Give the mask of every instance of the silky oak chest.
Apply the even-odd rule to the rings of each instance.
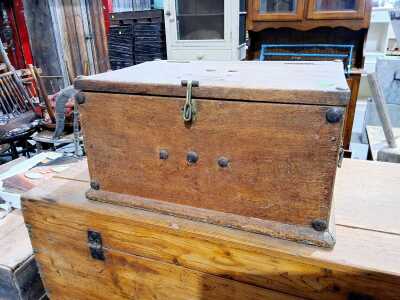
[[[333,246],[335,241],[331,212],[333,187],[336,171],[341,155],[341,137],[343,118],[350,93],[341,62],[189,62],[154,61],[115,71],[78,79],[74,86],[82,92],[77,95],[91,179],[91,188],[87,195],[89,199],[129,206],[287,239],[328,247]]]

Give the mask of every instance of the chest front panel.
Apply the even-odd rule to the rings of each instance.
[[[101,190],[131,195],[222,212],[291,224],[309,225],[315,219],[328,220],[329,216],[333,181],[335,175],[342,122],[330,123],[326,120],[326,114],[330,106],[326,106],[196,99],[197,109],[197,119],[190,125],[183,123],[181,111],[185,100],[181,98],[159,97],[102,93],[86,93],[86,102],[80,107],[91,178],[99,183]],[[188,162],[188,153],[197,154],[197,162]],[[222,157],[226,164],[221,164]]]

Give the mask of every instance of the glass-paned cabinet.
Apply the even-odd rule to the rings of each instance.
[[[338,1],[326,0],[316,0],[315,3],[315,9],[318,11],[339,11],[356,10],[357,8],[357,1],[355,0]]]
[[[296,11],[297,1],[295,0],[279,1],[281,0],[260,0],[260,7],[259,9],[260,13],[292,13]]]
[[[366,0],[309,0],[308,11],[307,17],[311,19],[347,19],[352,18],[357,19],[361,19],[364,17]]]
[[[256,0],[254,7],[255,11],[254,14],[256,19],[261,21],[264,20],[268,21],[269,20],[299,20],[303,18],[304,6],[304,0]]]
[[[247,0],[166,0],[164,3],[168,59],[177,60],[233,60],[244,59],[245,55],[247,4]]]
[[[367,0],[252,0],[252,19],[256,21],[293,21],[307,19],[362,19],[364,16],[365,8]]]
[[[175,0],[176,8],[176,14],[177,18],[176,22],[177,30],[177,38],[180,40],[224,40],[224,0],[204,0],[200,1],[192,0]]]

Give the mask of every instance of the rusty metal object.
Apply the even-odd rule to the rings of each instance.
[[[94,180],[93,179],[90,183],[90,187],[94,190],[98,190],[100,189],[100,185],[99,182],[98,182]]]
[[[328,226],[326,221],[325,220],[321,220],[317,219],[318,220],[314,220],[311,225],[312,225],[313,229],[317,231],[323,231],[327,230]]]

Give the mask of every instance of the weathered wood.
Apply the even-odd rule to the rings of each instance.
[[[248,230],[329,247],[335,242],[333,228],[329,229],[332,191],[341,143],[342,118],[349,93],[341,64],[337,62],[299,63],[271,62],[186,62],[156,61],[121,70],[80,79],[75,83],[75,87],[84,91],[86,101],[80,105],[81,116],[92,181],[99,187],[87,194],[91,199],[122,204]],[[199,80],[199,86],[191,88],[196,108],[195,122],[188,124],[182,118],[182,108],[185,104],[186,89],[181,80]],[[200,159],[195,163],[188,162],[187,154],[195,151]],[[287,73],[291,73],[293,84],[287,85]],[[332,112],[339,118],[332,121],[327,116]],[[168,152],[167,159],[160,158],[161,151]],[[315,227],[316,222],[323,223],[322,230]],[[142,94],[158,94],[164,97],[148,96]],[[98,113],[101,106],[108,114]],[[220,159],[227,161],[225,166],[221,166]]]
[[[64,15],[63,21],[65,21],[65,25],[67,40],[68,50],[70,53],[71,61],[70,65],[74,68],[67,70],[71,73],[70,77],[73,79],[79,75],[85,74],[84,71],[85,71],[80,57],[80,46],[75,27],[74,8],[72,0],[62,0],[63,11]]]
[[[184,99],[112,94],[87,93],[85,104],[80,107],[92,179],[99,183],[102,191],[131,195],[231,214],[227,215],[177,206],[167,206],[162,203],[118,196],[95,192],[89,193],[92,199],[129,204],[183,216],[274,235],[285,236],[285,231],[295,231],[286,237],[294,239],[297,231],[301,231],[296,239],[302,241],[306,235],[312,240],[319,238],[331,246],[333,238],[322,231],[315,233],[310,224],[317,219],[329,222],[333,181],[336,170],[341,127],[341,123],[329,124],[326,120],[326,112],[330,107],[303,105],[234,102],[197,99],[198,114],[197,119],[189,131],[183,122],[180,110],[184,103]],[[192,150],[199,154],[199,161],[194,166],[186,163],[186,153]],[[273,225],[256,219],[268,220],[305,227],[297,230],[286,226]],[[230,159],[229,168],[220,168],[216,162],[221,155]],[[159,159],[159,149],[167,149],[170,157],[165,161]],[[98,106],[109,111],[107,115],[97,113]],[[235,215],[243,216],[249,218],[239,218]],[[121,135],[125,141],[121,144]],[[133,181],[132,174],[136,174]]]
[[[31,300],[39,300],[45,294],[40,276],[39,275],[29,239],[28,233],[20,210],[15,210],[0,220],[0,299]]]
[[[103,5],[101,0],[95,0],[87,2],[88,7],[88,12],[90,16],[91,26],[91,31],[93,34],[93,57],[95,68],[96,73],[101,73],[110,70],[110,65],[108,55],[107,37],[103,14]]]
[[[87,245],[83,235],[78,241],[52,233],[48,234],[44,231],[36,230],[33,237],[37,242],[38,260],[43,262],[41,270],[49,286],[49,297],[56,299],[170,299],[180,299],[184,300],[191,299],[235,299],[239,300],[272,299],[279,299],[286,300],[299,298],[278,292],[272,291],[209,274],[168,263],[135,255],[127,255],[117,250],[107,249],[106,254],[107,258],[104,263],[93,260],[88,254]]]
[[[380,119],[386,140],[388,144],[389,148],[397,148],[396,140],[394,136],[391,122],[386,104],[385,98],[383,92],[382,87],[380,86],[375,73],[370,73],[372,74],[368,74],[368,81],[371,88],[372,97],[376,105],[376,108]]]
[[[127,68],[83,78],[76,80],[74,85],[78,89],[90,91],[139,94],[186,97],[186,89],[180,85],[182,80],[199,80],[200,88],[193,88],[192,95],[197,98],[263,101],[285,103],[324,105],[338,105],[343,106],[348,103],[350,92],[344,76],[342,63],[338,62],[253,62],[191,62],[153,61]],[[288,76],[290,76],[290,84],[288,84]]]
[[[33,75],[35,81],[38,87],[39,92],[41,97],[42,97],[43,101],[46,105],[47,110],[50,118],[53,124],[57,123],[56,122],[56,119],[54,110],[52,106],[52,104],[49,98],[42,78],[38,71],[38,69],[34,66],[30,65],[29,67]]]
[[[199,274],[211,274],[212,282],[222,284],[225,296],[239,299],[246,296],[236,293],[232,280],[250,285],[277,291],[308,299],[351,299],[355,297],[374,297],[370,299],[398,299],[400,284],[400,260],[397,253],[400,246],[400,235],[393,232],[385,233],[386,226],[371,230],[381,217],[395,216],[395,209],[383,198],[374,198],[377,192],[369,194],[371,186],[358,181],[349,189],[344,180],[353,177],[353,163],[345,160],[343,169],[338,175],[343,177],[335,188],[338,205],[342,207],[339,211],[344,214],[337,228],[337,244],[333,250],[326,250],[241,231],[149,212],[90,201],[84,195],[88,186],[86,169],[81,171],[86,175],[73,174],[72,179],[54,178],[46,185],[31,192],[24,197],[24,215],[27,222],[32,225],[33,245],[39,251],[38,258],[46,285],[50,292],[50,297],[61,299],[71,297],[75,299],[120,299],[128,294],[139,299],[147,299],[153,290],[160,299],[170,298],[179,299],[180,292],[189,299],[201,299],[204,288],[198,281],[186,280],[182,277],[195,277]],[[86,243],[88,229],[95,230],[102,234],[106,258],[105,263],[90,259]],[[368,199],[357,197],[361,192],[371,196],[368,200],[377,203],[373,217],[363,209],[357,212],[364,224],[352,221],[353,210],[343,210],[350,198],[356,208]],[[367,165],[360,166],[357,172],[367,172],[371,181],[377,179],[384,188],[386,179],[377,177],[386,167],[389,173],[396,172],[387,164],[377,173]],[[154,285],[156,281],[171,293],[166,296]],[[253,294],[256,300],[259,293],[256,289],[247,291],[249,298]],[[219,289],[215,287],[211,298],[218,299]],[[181,275],[181,281],[175,281],[175,272]],[[213,276],[230,280],[220,281]],[[131,281],[135,283],[135,295]],[[167,274],[162,270],[171,270]]]
[[[35,58],[35,65],[39,66],[43,71],[44,74],[49,75],[60,75],[62,72],[59,62],[60,61],[56,47],[55,48],[56,42],[55,35],[52,24],[52,20],[48,1],[36,1],[24,0],[24,10],[28,31],[29,31],[30,45],[32,49],[32,53]],[[48,92],[55,93],[64,86],[63,80],[59,78],[48,78],[45,83]]]
[[[336,223],[342,225],[396,234],[400,236],[400,229],[398,216],[397,212],[400,212],[400,204],[398,191],[400,180],[400,165],[388,163],[372,161],[365,161],[361,162],[354,160],[350,160],[344,159],[343,168],[338,169],[336,184],[339,188],[335,188],[335,198],[343,201],[336,201]],[[350,199],[349,191],[355,187],[360,187],[359,192],[355,192],[351,194],[351,201],[344,199]],[[352,173],[346,172],[351,167]],[[365,188],[364,193],[360,188]]]
[[[360,72],[355,74],[351,74],[347,80],[351,93],[350,100],[348,104],[347,109],[344,126],[343,135],[343,146],[346,150],[350,149],[350,144],[352,133],[353,126],[356,107],[357,100],[359,91],[361,76]]]

